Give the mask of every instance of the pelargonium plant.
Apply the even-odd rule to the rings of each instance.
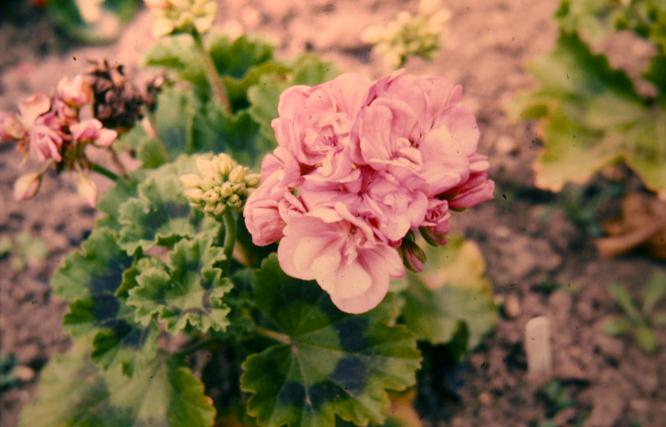
[[[134,155],[142,166],[123,174],[105,173],[116,184],[96,202],[100,215],[81,249],[67,257],[51,279],[55,294],[70,304],[62,325],[73,341],[69,352],[55,356],[42,373],[37,399],[22,411],[20,426],[183,426],[246,425],[271,426],[402,425],[389,408],[397,393],[416,388],[422,356],[418,343],[457,345],[461,354],[476,345],[495,323],[496,312],[481,253],[474,244],[449,233],[453,214],[493,198],[494,183],[487,177],[488,159],[477,151],[479,132],[475,118],[462,104],[462,88],[441,77],[412,75],[401,70],[372,82],[360,74],[337,74],[333,66],[308,53],[291,61],[276,60],[269,45],[244,36],[234,40],[205,33],[195,23],[173,26],[149,53],[146,63],[168,74],[158,90],[147,90],[139,109],[128,85],[91,84],[104,97],[92,97],[83,77],[64,81],[56,98],[34,97],[22,105],[20,116],[3,115],[2,139],[16,140],[20,149],[60,170],[101,171],[86,155],[85,146],[114,147],[116,163]],[[150,2],[162,20],[171,17],[163,8],[179,2]],[[79,110],[93,99],[102,100],[84,120]],[[114,74],[106,65],[98,78]]]

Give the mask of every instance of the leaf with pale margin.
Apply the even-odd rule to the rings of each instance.
[[[120,208],[119,222],[121,226],[118,244],[129,253],[133,255],[139,247],[145,251],[157,245],[170,247],[184,237],[192,237],[203,231],[215,232],[220,225],[212,219],[206,218],[199,212],[191,209],[184,195],[182,186],[178,177],[184,174],[196,172],[193,159],[188,157],[181,157],[177,161],[165,165],[147,174],[146,178],[138,185],[138,195],[122,204]]]
[[[149,266],[141,271],[136,280],[138,285],[129,290],[127,304],[133,308],[136,320],[142,324],[148,325],[155,319],[164,324],[167,330],[173,333],[194,329],[205,333],[210,330],[223,331],[229,326],[228,315],[229,309],[224,300],[224,296],[232,287],[231,280],[222,277],[222,270],[215,266],[226,259],[221,248],[214,246],[212,237],[205,235],[192,240],[183,240],[176,244],[170,253],[168,262],[161,267]]]
[[[666,111],[655,106],[649,106],[636,92],[628,76],[622,71],[611,68],[605,57],[593,54],[581,39],[574,35],[561,35],[555,50],[532,64],[529,70],[541,86],[534,92],[521,94],[512,108],[514,116],[541,119],[541,131],[544,142],[544,148],[535,165],[537,187],[558,191],[568,182],[583,183],[602,167],[621,159],[638,174],[648,188],[658,192],[666,191],[666,136]]]
[[[477,245],[470,241],[466,241],[459,236],[452,236],[446,245],[441,247],[429,247],[426,252],[428,256],[425,271],[419,274],[408,273],[409,287],[403,293],[405,304],[402,314],[406,324],[421,338],[433,344],[444,344],[450,342],[463,325],[467,330],[468,336],[466,349],[472,349],[497,323],[497,310],[493,300],[492,287],[485,273],[485,262]]]
[[[301,281],[287,276],[281,271],[276,256],[272,255],[263,262],[261,269],[257,270],[252,281],[256,305],[266,320],[288,343],[273,345],[260,353],[249,356],[242,365],[241,389],[250,394],[247,405],[248,414],[256,418],[259,425],[268,427],[289,426],[334,426],[336,417],[361,425],[384,422],[390,406],[387,390],[403,390],[415,383],[415,371],[420,367],[420,356],[414,336],[403,326],[395,325],[394,297],[390,296],[379,307],[363,315],[350,315],[339,311],[316,283]]]
[[[108,228],[96,228],[83,245],[81,250],[70,255],[53,277],[54,293],[70,302],[69,310],[64,317],[63,325],[65,330],[74,337],[94,334],[94,347],[91,357],[105,368],[118,362],[126,372],[131,372],[133,368],[132,358],[135,350],[143,345],[148,334],[149,330],[134,323],[131,310],[125,304],[123,300],[116,297],[116,292],[125,274],[132,264],[132,259],[116,244],[117,234]]]
[[[19,427],[124,427],[131,426],[154,427],[211,427],[216,413],[211,399],[205,395],[203,385],[191,372],[177,360],[159,352],[143,352],[139,367],[130,378],[117,370],[102,371],[88,359],[91,349],[91,337],[76,339],[67,353],[57,355],[51,360],[42,373],[36,399],[22,410]]]

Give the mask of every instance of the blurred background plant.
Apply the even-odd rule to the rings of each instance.
[[[46,245],[42,239],[35,235],[27,231],[20,231],[13,239],[7,236],[0,237],[0,258],[10,257],[10,266],[15,272],[20,272],[29,267],[33,268],[37,266],[45,259],[48,254],[48,250]]]
[[[666,198],[666,49],[666,2],[658,0],[588,0],[576,1],[562,0],[555,17],[559,25],[559,37],[553,51],[532,62],[528,68],[537,83],[536,89],[521,93],[509,106],[511,117],[537,121],[539,133],[544,145],[533,167],[537,187],[556,192],[562,191],[566,184],[587,185],[598,172],[609,186],[621,185],[624,189],[615,193],[627,195],[634,210],[642,211],[642,223],[660,223],[664,213],[655,199]],[[666,249],[666,240],[654,238],[663,232],[663,225],[640,229],[630,218],[626,203],[614,225],[605,226],[603,230],[620,240],[599,242],[600,253],[605,256],[619,255],[650,241],[659,248],[650,252],[659,257]],[[648,45],[650,54],[647,67],[636,78],[626,70],[613,66],[605,53],[599,51],[598,42],[619,33],[632,34],[636,42]],[[584,206],[576,204],[574,209],[569,209],[574,221],[590,223]],[[643,186],[630,186],[632,173],[638,176]],[[616,168],[617,163],[626,165],[629,169]],[[633,192],[641,194],[640,198],[632,197]],[[643,208],[636,208],[638,199]],[[599,235],[597,226],[592,235]],[[629,225],[618,226],[623,221]]]
[[[450,18],[450,12],[445,8],[440,0],[420,0],[417,13],[413,14],[408,11],[401,11],[394,20],[385,25],[377,25],[369,27],[362,33],[362,41],[373,45],[373,52],[384,60],[388,66],[396,69],[402,67],[412,55],[428,60],[432,60],[439,50],[442,34],[445,24]]]
[[[658,306],[666,296],[666,274],[659,272],[654,272],[644,285],[642,295],[642,301],[638,302],[631,295],[627,288],[615,282],[609,286],[609,292],[611,296],[623,312],[623,316],[609,319],[604,323],[604,330],[607,334],[618,336],[631,335],[635,343],[645,352],[652,353],[656,351],[659,343],[654,329],[666,327],[666,309],[658,310]]]

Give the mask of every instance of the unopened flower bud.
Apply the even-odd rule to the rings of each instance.
[[[427,259],[425,252],[413,240],[406,237],[403,241],[400,250],[404,265],[411,270],[417,272],[422,272]]]
[[[238,164],[227,154],[222,153],[212,157],[200,156],[195,161],[199,174],[187,174],[179,177],[184,189],[184,194],[192,206],[200,209],[211,216],[218,217],[222,216],[228,207],[237,210],[241,209],[250,192],[257,187],[259,180],[257,175],[248,173],[247,167]]]
[[[96,205],[98,193],[96,184],[94,182],[86,173],[80,172],[78,175],[76,185],[78,194],[86,201],[86,203],[90,206],[94,208]]]
[[[13,193],[15,201],[21,201],[30,199],[36,195],[40,188],[42,177],[42,173],[30,172],[21,176],[15,181]]]

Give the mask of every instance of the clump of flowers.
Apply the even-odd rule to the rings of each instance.
[[[19,103],[18,114],[0,112],[0,140],[13,141],[17,143],[17,149],[26,156],[30,156],[42,163],[40,170],[27,173],[17,180],[14,187],[14,197],[18,200],[30,199],[37,194],[44,174],[52,166],[58,171],[69,170],[76,171],[79,175],[77,186],[81,195],[90,204],[94,206],[97,196],[96,187],[87,175],[92,166],[85,153],[86,147],[109,148],[116,139],[117,131],[107,128],[96,118],[85,118],[83,111],[91,105],[93,98],[93,92],[89,82],[82,74],[72,78],[63,78],[58,84],[55,96],[51,97],[41,94],[30,96]]]
[[[379,304],[388,291],[390,279],[404,275],[404,267],[421,270],[426,256],[414,241],[417,231],[432,245],[445,245],[452,211],[468,208],[492,198],[495,183],[487,178],[488,159],[477,152],[479,132],[474,115],[461,104],[462,88],[439,77],[414,76],[400,71],[372,83],[360,75],[344,74],[331,81],[314,87],[294,86],[281,95],[278,110],[280,116],[271,122],[279,145],[263,162],[261,172],[262,184],[250,195],[244,210],[245,221],[255,244],[262,246],[279,241],[278,256],[282,269],[289,275],[304,280],[316,280],[340,310],[352,313],[366,312]]]
[[[153,12],[155,19],[153,30],[155,36],[162,36],[177,32],[187,32],[194,28],[199,33],[203,34],[209,31],[213,24],[217,10],[217,0],[145,0],[146,5]]]
[[[374,45],[374,52],[383,57],[386,63],[393,68],[398,68],[404,65],[410,56],[417,56],[426,59],[433,59],[440,46],[440,40],[444,24],[450,19],[450,12],[442,6],[440,0],[422,0],[419,6],[418,13],[413,15],[406,11],[400,12],[395,19],[385,26],[373,26],[366,29],[362,35],[363,41]]]
[[[241,210],[251,191],[259,185],[259,175],[249,173],[248,168],[238,164],[227,154],[221,153],[211,158],[199,157],[195,160],[199,174],[189,174],[181,176],[180,180],[185,188],[185,195],[191,206],[200,210],[216,218],[222,218],[227,208]]]

